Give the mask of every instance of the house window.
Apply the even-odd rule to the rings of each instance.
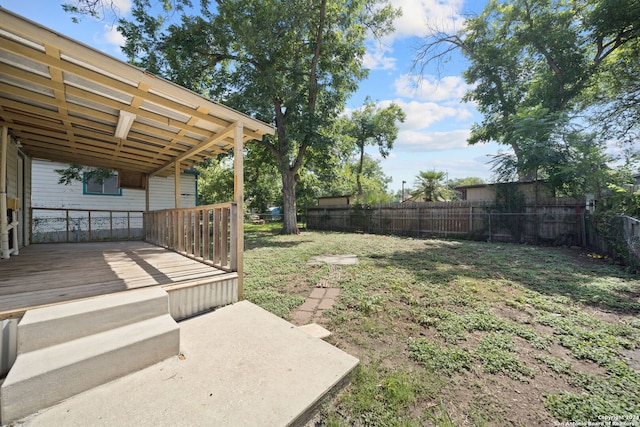
[[[91,178],[87,179],[86,173],[85,171],[84,190],[83,194],[92,195],[104,195],[121,196],[122,192],[121,188],[118,188],[118,176],[114,174],[114,175],[106,179],[101,183],[96,182],[95,180]]]

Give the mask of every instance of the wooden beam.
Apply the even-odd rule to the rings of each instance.
[[[244,237],[243,227],[244,225],[244,190],[243,151],[244,147],[243,140],[243,123],[238,121],[235,128],[234,139],[234,200],[236,204],[236,221],[235,219],[236,228],[235,233],[232,229],[232,234],[235,234],[235,244],[236,270],[238,274],[238,300],[242,300],[244,296],[243,279],[243,259]]]
[[[176,160],[175,165],[175,169],[174,173],[175,179],[174,191],[175,195],[175,208],[177,209],[181,207],[181,194],[180,189],[181,183],[180,179],[181,177],[180,162]]]
[[[104,55],[97,51],[78,44],[47,29],[33,28],[16,31],[16,27],[25,27],[19,22],[6,22],[0,27],[7,27],[8,31],[30,40],[36,40],[43,45],[54,45],[69,58],[65,60],[52,58],[44,53],[11,40],[3,40],[14,54],[60,69],[93,81],[100,82],[119,91],[137,96],[164,107],[195,116],[203,120],[216,122],[220,125],[224,122],[243,120],[252,130],[261,134],[272,134],[275,130],[270,126],[209,100],[195,93],[130,65]],[[205,102],[212,114],[202,114],[185,104],[196,106]],[[135,87],[122,81],[122,79],[130,80],[138,86]],[[150,90],[144,91],[139,89],[143,83]],[[82,66],[75,62],[87,64]]]
[[[225,138],[230,134],[236,130],[237,126],[235,122],[214,135],[213,137],[206,141],[192,148],[177,156],[175,159],[176,162],[179,162],[199,153],[204,150],[209,148],[217,142]],[[153,175],[157,174],[170,167],[173,162],[169,162],[160,168],[152,172],[152,176]],[[219,153],[224,152],[220,148]]]
[[[8,127],[3,126],[1,130],[0,143],[0,258],[6,259],[10,258],[9,239],[7,206],[6,177],[7,173],[8,151],[9,138],[8,133]]]

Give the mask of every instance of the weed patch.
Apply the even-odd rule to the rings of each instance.
[[[432,370],[438,372],[451,376],[455,373],[470,369],[471,361],[471,356],[467,350],[452,346],[443,346],[432,342],[427,339],[419,338],[421,339],[410,339],[407,345],[409,350],[410,357]]]
[[[528,382],[528,379],[534,377],[534,371],[521,362],[515,353],[516,349],[509,335],[501,333],[488,333],[481,341],[475,353],[476,356],[482,363],[484,371],[491,374],[502,373],[513,379],[521,381]]]

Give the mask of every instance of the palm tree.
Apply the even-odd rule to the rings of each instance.
[[[443,181],[447,174],[442,171],[438,171],[434,170],[420,171],[416,178],[415,184],[416,188],[411,191],[412,196],[417,197],[424,196],[425,201],[430,202],[446,200],[448,195],[448,190]]]

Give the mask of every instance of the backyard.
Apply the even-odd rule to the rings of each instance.
[[[362,360],[351,384],[323,408],[316,425],[399,426],[435,425],[442,426],[551,425],[563,421],[640,425],[640,276],[626,273],[624,268],[582,249],[446,240],[426,240],[386,236],[303,231],[300,235],[279,235],[279,229],[268,225],[247,225],[245,240],[245,298],[284,318],[293,319],[296,310],[316,287],[341,288],[336,304],[317,321],[334,334],[327,341]],[[308,264],[309,257],[325,254],[355,254],[359,262],[353,265]]]

